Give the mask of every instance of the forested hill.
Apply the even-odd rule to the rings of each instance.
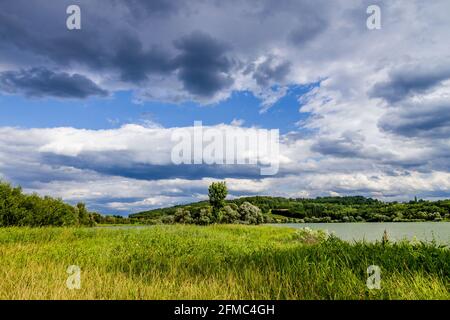
[[[450,219],[450,200],[431,201],[419,200],[415,199],[409,202],[400,203],[396,202],[385,202],[361,196],[341,197],[320,197],[313,199],[305,199],[301,198],[297,199],[279,197],[261,196],[254,197],[246,197],[225,201],[229,204],[233,203],[239,206],[244,202],[248,202],[260,208],[265,215],[272,218],[273,222],[285,222],[289,221],[308,222],[346,222],[369,221],[438,221]],[[129,218],[161,219],[175,215],[177,209],[181,209],[194,210],[208,205],[207,200],[189,204],[157,209],[131,214]]]

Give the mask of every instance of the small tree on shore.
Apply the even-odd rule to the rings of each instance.
[[[216,222],[220,221],[220,211],[225,205],[225,199],[227,195],[228,191],[227,190],[226,183],[224,182],[213,182],[209,187],[208,189],[209,201],[213,209],[213,215]]]

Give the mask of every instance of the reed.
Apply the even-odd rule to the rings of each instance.
[[[431,243],[347,243],[321,233],[266,226],[213,225],[207,227],[176,225],[139,228],[0,228],[0,299],[450,299],[450,252],[447,248]],[[366,285],[367,276],[366,272],[368,265],[378,265],[381,269],[381,290],[369,290]],[[69,290],[66,285],[68,265],[78,265],[81,269],[81,289]]]

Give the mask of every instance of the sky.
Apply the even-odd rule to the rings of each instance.
[[[60,198],[71,203],[85,202],[90,209],[103,213],[124,215],[149,209],[207,199],[207,186],[213,181],[226,180],[230,197],[257,195],[302,197],[362,195],[388,201],[406,201],[416,197],[426,199],[450,198],[450,34],[450,1],[398,0],[394,1],[338,0],[334,1],[272,0],[187,1],[169,0],[88,1],[0,0],[0,179],[19,185],[26,191]],[[262,176],[253,166],[175,165],[171,159],[173,131],[183,128],[191,130],[196,120],[208,128],[280,130],[280,169],[276,175]],[[66,7],[76,4],[81,9],[81,30],[68,30]],[[381,29],[369,29],[366,24],[369,5],[378,5],[381,13]]]

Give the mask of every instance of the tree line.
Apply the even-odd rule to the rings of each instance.
[[[235,200],[236,202],[247,201],[259,207],[264,213],[268,213],[275,219],[279,219],[283,220],[290,219],[295,219],[299,222],[402,222],[436,221],[450,220],[450,200],[427,201],[415,199],[411,201],[402,203],[396,202],[385,202],[374,199],[357,196],[355,197],[321,197],[314,199],[295,199],[264,197],[255,197]]]
[[[0,181],[0,227],[11,226],[93,226],[99,224],[167,224],[176,223],[206,225],[216,223],[235,223],[246,224],[302,222],[394,222],[419,221],[437,221],[450,220],[450,200],[428,201],[415,199],[411,201],[402,203],[396,202],[385,202],[360,196],[350,197],[321,197],[314,199],[300,199],[262,196],[248,197],[226,200],[228,192],[225,182],[216,182],[211,184],[208,190],[209,200],[190,204],[152,210],[130,215],[126,217],[115,215],[104,215],[94,212],[89,212],[83,202],[73,206],[62,201],[48,196],[41,197],[36,194],[25,194],[20,187],[13,187],[8,183]]]
[[[211,194],[210,200],[190,204],[152,210],[130,215],[131,218],[144,219],[153,223],[171,223],[176,222],[205,224],[209,221],[221,223],[246,222],[245,215],[240,207],[244,204],[247,208],[249,204],[259,210],[258,219],[264,223],[342,222],[405,222],[438,221],[450,220],[450,200],[427,201],[415,199],[408,202],[386,202],[361,196],[337,197],[320,197],[313,199],[276,197],[264,196],[246,197],[223,201],[214,212],[214,194],[211,202]]]
[[[95,223],[94,215],[87,210],[85,204],[79,202],[75,207],[65,203],[60,199],[55,199],[47,196],[41,197],[36,194],[29,195],[24,193],[20,187],[13,187],[9,184],[4,182],[0,182],[0,227],[15,226],[31,226],[35,227],[44,226],[73,226],[77,225],[84,226],[93,226]]]

